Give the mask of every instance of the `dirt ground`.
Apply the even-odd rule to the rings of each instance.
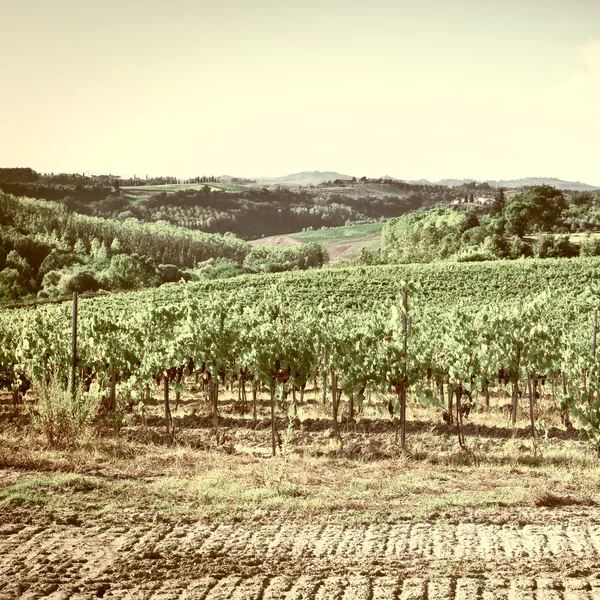
[[[528,435],[525,410],[515,437],[500,406],[471,414],[467,426],[468,452],[457,448],[455,428],[411,404],[408,450],[402,452],[396,441],[397,423],[372,407],[354,421],[342,422],[343,447],[335,439],[325,410],[309,403],[289,429],[283,416],[278,424],[283,446],[276,457],[270,457],[268,406],[261,401],[257,423],[247,414],[241,414],[234,395],[224,403],[218,440],[205,413],[206,400],[197,392],[185,394],[175,415],[176,441],[167,440],[159,401],[149,406],[147,416],[127,415],[119,433],[96,430],[67,448],[51,448],[25,422],[9,418],[8,401],[0,401],[0,598],[112,598],[155,599],[342,600],[470,598],[495,600],[600,598],[600,468],[594,452],[561,424],[557,414],[546,406],[540,417],[546,420],[543,438],[534,446]]]
[[[600,598],[600,515],[597,511],[565,509],[540,509],[511,514],[512,521],[504,524],[441,521],[349,526],[280,521],[272,523],[208,524],[183,520],[158,520],[139,512],[125,512],[114,519],[82,520],[79,516],[29,519],[27,513],[6,515],[0,528],[0,598],[142,598],[165,599],[187,598],[210,599],[339,599],[530,598]]]

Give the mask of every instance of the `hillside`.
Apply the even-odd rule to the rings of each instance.
[[[344,259],[351,259],[358,255],[362,247],[375,251],[381,245],[381,233],[384,223],[375,223],[352,225],[293,233],[283,236],[273,236],[256,240],[250,243],[274,247],[286,247],[312,243],[322,244],[327,251],[331,262],[341,258]]]
[[[16,197],[0,192],[0,301],[10,301],[37,296],[43,298],[61,296],[75,292],[93,292],[99,290],[120,290],[153,287],[173,281],[234,276],[243,273],[273,272],[322,266],[325,258],[323,247],[317,244],[304,244],[294,248],[269,248],[254,246],[236,237],[205,233],[162,223],[142,223],[133,219],[122,221],[68,212],[63,204],[42,200]]]
[[[262,185],[275,185],[298,186],[317,185],[321,183],[338,179],[345,180],[350,180],[352,176],[335,172],[305,171],[303,172],[277,177],[256,177],[256,183]]]
[[[216,177],[197,177],[184,182],[171,177],[126,181],[76,175],[42,176],[31,170],[0,169],[0,189],[10,194],[55,201],[65,206],[69,212],[121,221],[133,218],[140,222],[166,222],[177,227],[209,233],[232,234],[247,240],[289,234],[311,228],[338,227],[355,222],[373,222],[399,216],[408,212],[465,196],[463,189],[411,184],[390,180],[370,180],[355,182],[337,179],[338,173],[300,174],[302,181],[320,181],[326,177],[334,177],[332,184],[295,186],[266,185],[249,180],[233,179],[219,182]],[[23,181],[6,181],[19,178]]]
[[[550,185],[561,190],[584,191],[592,191],[599,190],[600,187],[578,182],[567,181],[555,178],[528,177],[530,178],[525,178],[510,180],[487,180],[484,182],[495,188],[502,187],[508,189],[534,186],[541,185]],[[475,181],[471,179],[444,179],[437,182],[440,185],[451,187],[456,187],[471,183]]]

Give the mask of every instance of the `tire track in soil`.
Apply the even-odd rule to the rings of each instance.
[[[99,523],[82,526],[52,523],[46,527],[5,524],[0,530],[0,600],[23,598],[154,598],[158,600],[197,598],[204,600],[435,600],[439,598],[490,600],[600,600],[600,526],[579,517],[572,522],[555,514],[545,525],[543,515],[537,523],[511,525],[433,522],[352,526],[328,524],[277,523],[264,525],[254,523],[227,525],[148,523],[133,523],[128,527]]]

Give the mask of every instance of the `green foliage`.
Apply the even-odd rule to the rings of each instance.
[[[160,284],[173,282],[177,282],[182,280],[188,281],[191,279],[191,275],[189,273],[182,271],[175,265],[164,265],[160,264],[162,265],[158,265],[157,272],[159,283]]]
[[[44,435],[48,444],[54,447],[60,447],[73,444],[85,431],[92,422],[97,412],[100,402],[100,390],[98,385],[93,385],[88,392],[76,385],[73,392],[69,380],[65,381],[58,375],[54,375],[48,380],[43,379],[33,384],[39,400],[34,404],[26,404],[34,426],[40,430]]]
[[[464,213],[440,209],[435,209],[427,212],[410,214],[388,221],[384,226],[382,232],[382,253],[389,262],[404,263],[412,263],[431,262],[437,259],[447,258],[460,248],[460,235],[465,231],[464,226],[468,221],[469,217]]]
[[[257,273],[274,273],[292,270],[303,270],[311,268],[319,268],[329,260],[328,254],[324,247],[319,244],[313,243],[309,243],[296,246],[281,248],[268,248],[264,246],[255,245],[245,259],[243,265],[244,269],[248,272]]]
[[[506,204],[503,214],[506,220],[507,232],[521,237],[528,233],[539,231],[547,232],[552,230],[561,223],[562,214],[568,207],[567,201],[561,191],[551,186],[544,185],[530,187],[525,191],[510,198]]]
[[[17,269],[6,267],[0,273],[0,299],[9,300],[15,300],[27,294],[27,289],[23,284],[23,280],[21,274]]]
[[[142,287],[152,287],[157,284],[156,272],[156,268],[151,260],[137,254],[116,254],[111,258],[109,267],[106,274],[106,277],[110,285],[110,289],[116,289],[121,290],[134,289]]]
[[[506,204],[506,200],[504,190],[503,188],[499,188],[494,197],[494,200],[490,209],[490,214],[495,215],[502,215],[504,211]]]
[[[569,241],[568,236],[554,236],[551,234],[543,234],[538,238],[533,246],[533,251],[536,258],[571,258],[579,254],[579,248]]]
[[[590,346],[591,314],[598,302],[597,259],[531,261],[384,267],[362,267],[258,277],[247,276],[225,281],[177,285],[146,293],[122,294],[80,302],[78,369],[95,372],[100,386],[106,386],[112,370],[118,372],[120,389],[140,395],[146,383],[191,363],[221,383],[237,378],[240,371],[274,391],[282,386],[303,386],[319,367],[323,346],[328,348],[327,370],[334,369],[339,377],[341,391],[359,401],[367,387],[391,392],[409,386],[426,405],[438,405],[434,387],[445,381],[469,396],[483,389],[502,369],[513,383],[530,377],[564,373],[570,387],[561,402],[576,416],[589,439],[600,440],[596,401],[589,394],[600,378]],[[70,372],[70,304],[0,312],[0,369],[49,386],[55,377],[65,383]],[[584,390],[579,383],[583,371],[591,382]],[[406,307],[397,294],[403,289],[409,291]]]
[[[497,256],[489,250],[485,249],[468,249],[460,252],[454,255],[453,258],[456,262],[480,262],[484,261],[497,260]]]
[[[96,291],[100,289],[101,285],[91,271],[84,269],[62,274],[62,275],[56,286],[57,295],[63,296],[72,294],[74,292],[80,293]]]
[[[580,247],[580,256],[585,257],[591,257],[600,256],[600,238],[595,237],[587,236],[582,243]]]
[[[1,298],[13,300],[38,292],[41,297],[57,296],[68,290],[95,291],[100,287],[107,290],[126,290],[157,285],[191,278],[184,270],[200,264],[199,278],[231,277],[246,272],[277,272],[294,269],[304,269],[321,266],[329,259],[322,245],[311,243],[290,249],[274,249],[252,246],[233,235],[218,236],[183,230],[165,223],[143,224],[131,219],[122,223],[75,214],[68,214],[62,205],[25,198],[15,198],[0,192],[0,221],[7,224],[0,227],[0,269],[5,266],[18,272],[18,279],[12,271],[5,274],[0,293]],[[44,278],[50,272],[60,272],[60,286],[56,276]],[[244,270],[242,264],[247,255],[251,255]]]
[[[216,279],[221,279],[235,277],[244,273],[244,270],[240,264],[227,258],[212,258],[198,264],[197,268],[192,271],[193,275],[196,279],[205,279],[209,280]]]

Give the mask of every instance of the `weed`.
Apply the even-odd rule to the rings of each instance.
[[[71,381],[66,382],[56,375],[48,381],[41,380],[35,383],[33,388],[37,396],[37,404],[26,402],[26,407],[34,427],[42,431],[48,444],[53,447],[61,447],[72,445],[91,423],[97,413],[100,402],[100,392],[99,387],[96,383],[86,393],[80,384],[72,385]]]

